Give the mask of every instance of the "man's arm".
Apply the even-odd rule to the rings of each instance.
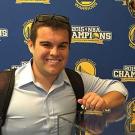
[[[85,93],[85,94],[83,98],[78,100],[79,103],[83,105],[88,109],[89,108],[99,110],[103,110],[107,108],[111,108],[110,109],[118,106],[124,103],[127,99],[128,95],[128,91],[122,82],[118,81],[119,80],[106,79],[102,79],[98,77],[90,75],[84,73],[80,73],[80,74],[82,78],[84,83]]]
[[[122,104],[126,101],[126,99],[124,95],[119,92],[115,91],[111,91],[113,92],[109,92],[102,96],[100,96],[97,94],[93,92],[89,92],[85,94],[83,98],[78,100],[78,102],[84,106],[88,109],[102,110],[110,108],[111,109],[121,105]]]
[[[125,103],[126,99],[126,97],[122,94],[121,93],[116,91],[111,91],[113,92],[110,92],[102,96],[103,100],[104,99],[106,103],[106,108],[113,108],[121,105]]]

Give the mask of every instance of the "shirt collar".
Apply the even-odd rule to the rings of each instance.
[[[35,81],[32,69],[31,64],[31,60],[26,64],[17,69],[15,73],[16,79],[16,86],[19,87],[24,85]]]
[[[67,75],[64,69],[60,74],[58,79],[61,80],[62,80],[69,85],[71,85],[71,84]]]
[[[31,64],[31,60],[26,64],[17,69],[15,73],[16,77],[16,81],[15,82],[17,87],[20,87],[29,83],[34,82],[35,82],[35,80],[32,69]],[[59,75],[57,79],[57,81],[61,81],[62,82],[63,81],[69,85],[71,85],[71,84],[65,71],[64,69]]]

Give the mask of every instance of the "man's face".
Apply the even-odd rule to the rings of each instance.
[[[68,59],[69,51],[69,35],[67,30],[61,29],[53,29],[49,27],[40,27],[37,31],[37,36],[34,46],[31,40],[28,44],[29,48],[29,49],[33,56],[33,66],[32,66],[35,73],[39,73],[46,76],[55,76],[57,75],[64,69]]]

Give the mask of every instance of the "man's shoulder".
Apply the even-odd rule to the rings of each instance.
[[[20,74],[21,72],[25,72],[29,73],[30,69],[31,71],[31,65],[29,61],[28,63],[26,63],[22,65],[17,68],[16,69],[16,74]]]
[[[90,74],[86,72],[82,72],[78,70],[76,70],[69,68],[65,68],[66,73],[69,72],[69,74],[76,75],[77,75],[81,76],[82,80],[84,78],[92,78],[96,76]]]

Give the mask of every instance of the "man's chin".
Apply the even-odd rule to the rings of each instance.
[[[50,69],[49,73],[51,74],[49,75],[57,75],[63,70],[58,69],[60,70],[53,69],[55,70],[51,69]]]

